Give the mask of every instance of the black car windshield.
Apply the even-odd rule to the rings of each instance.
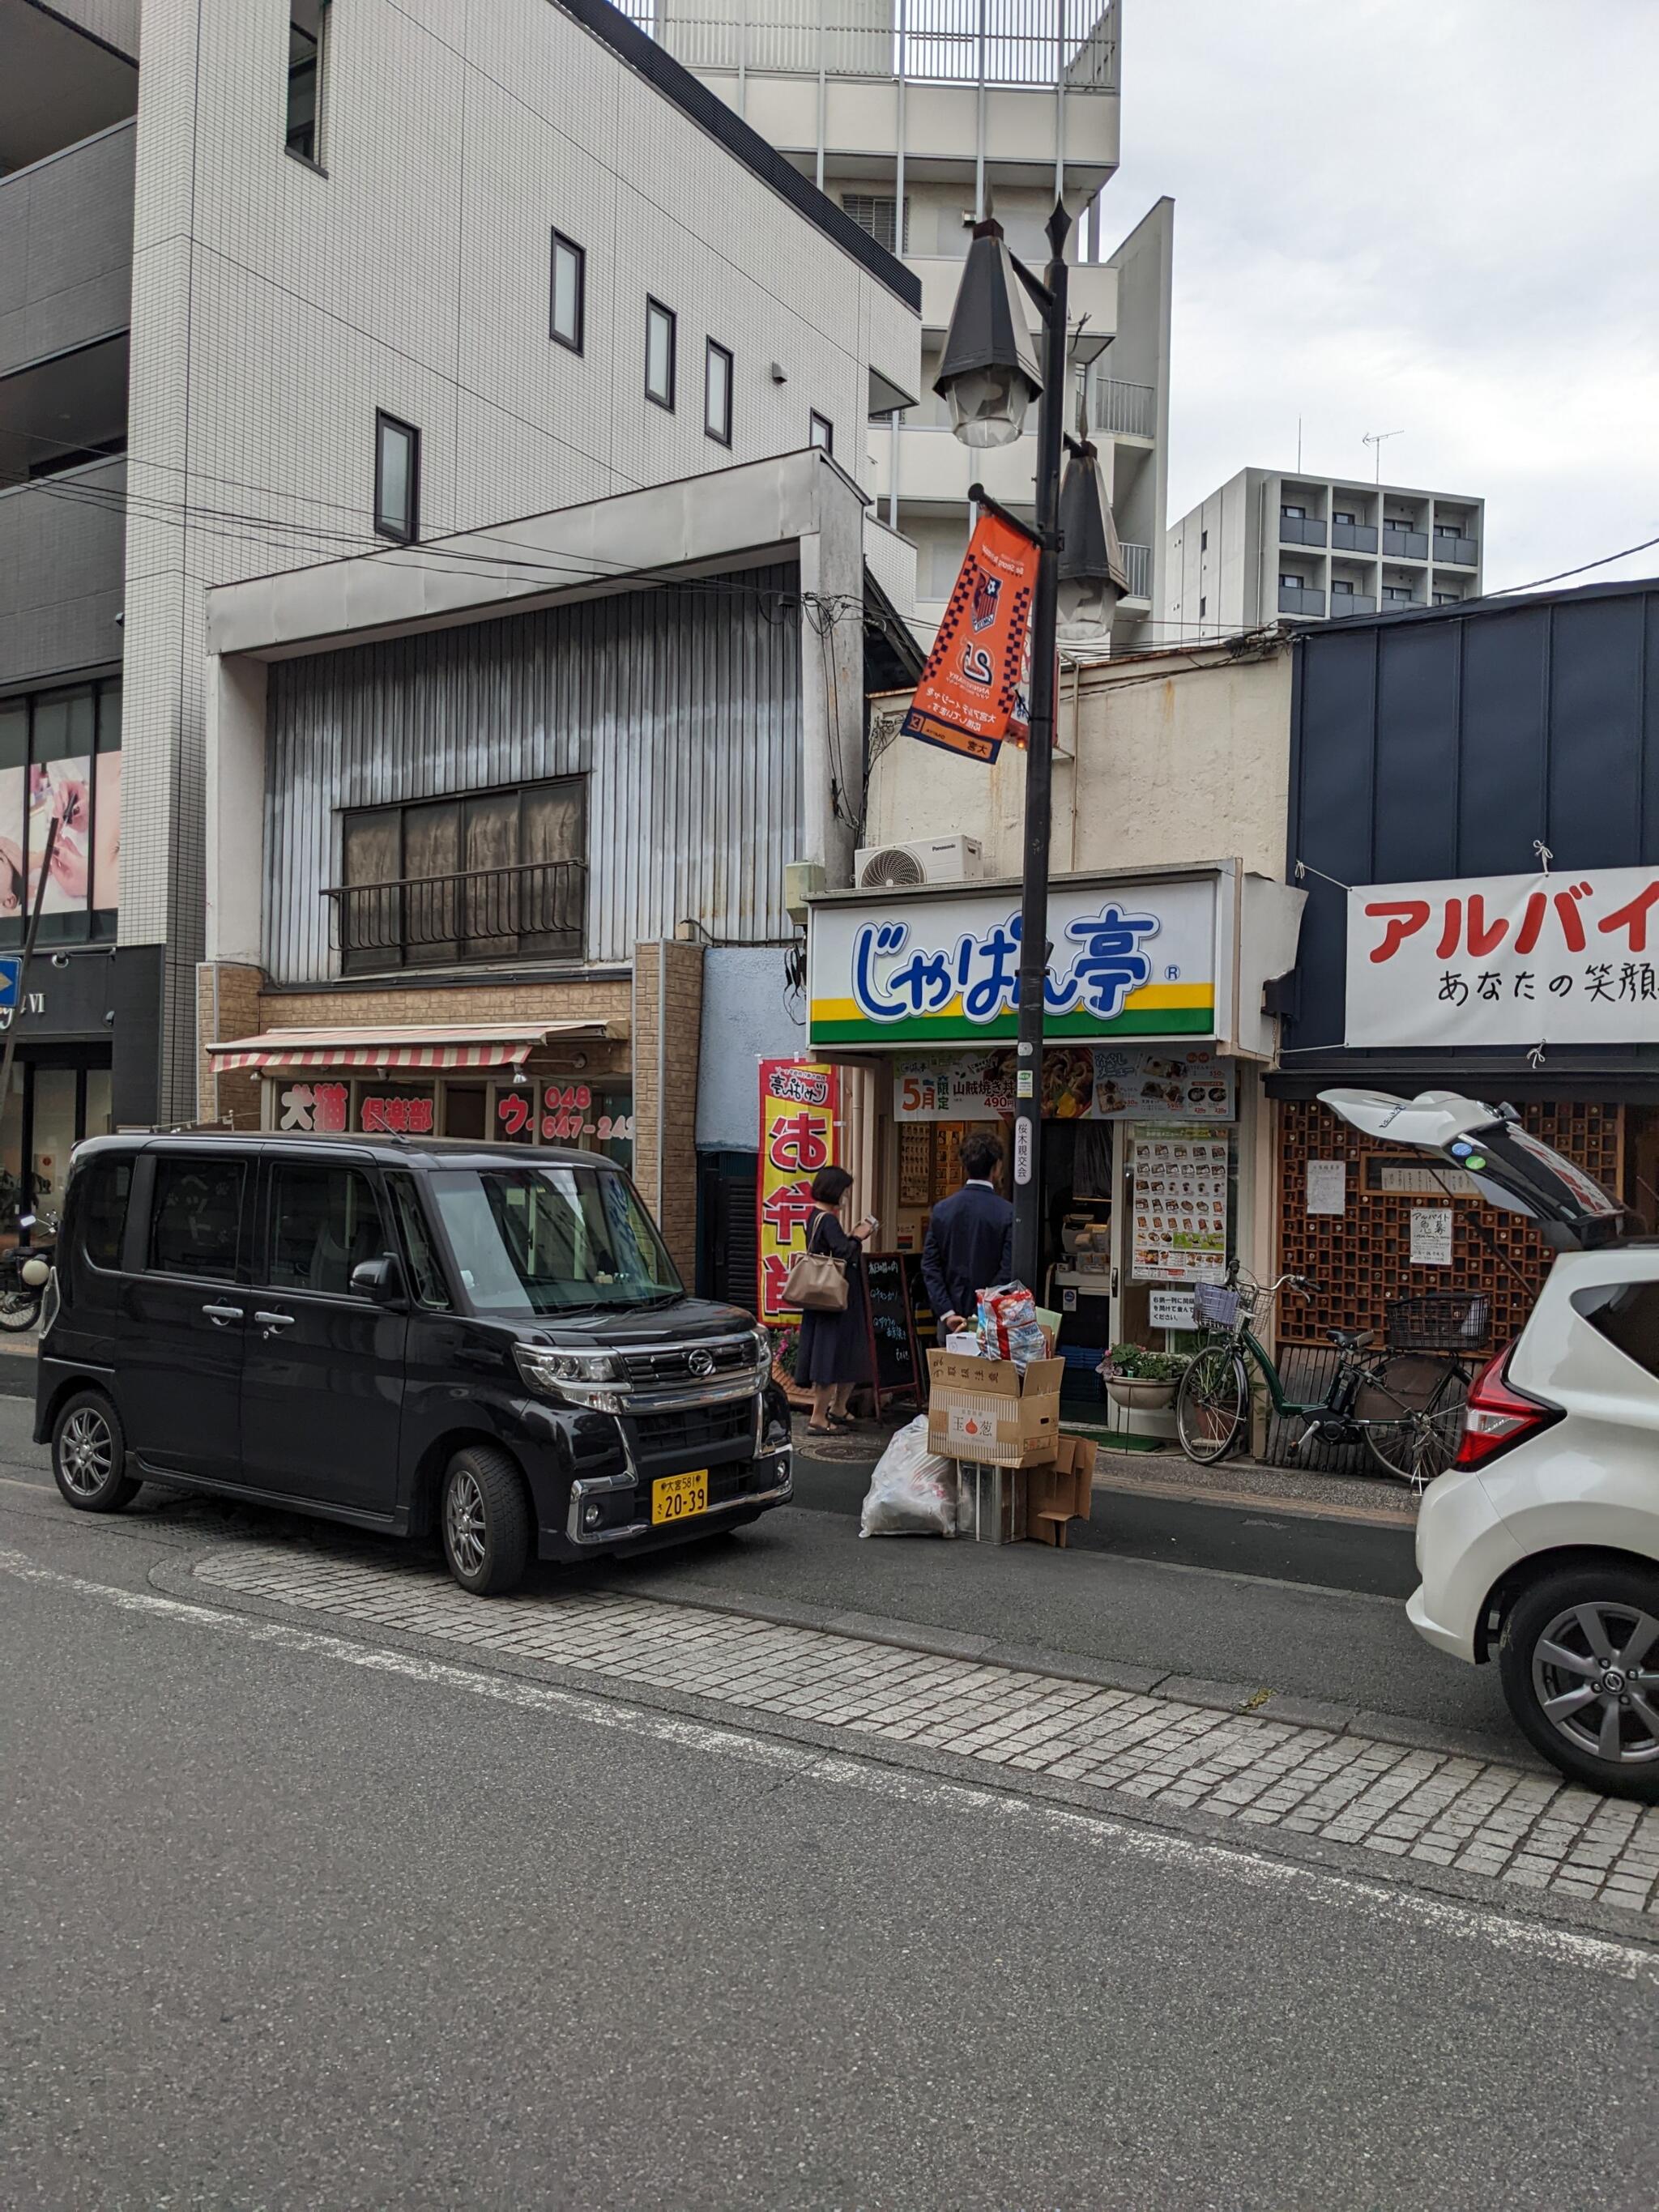
[[[470,1306],[481,1314],[517,1317],[647,1305],[682,1293],[682,1285],[654,1225],[624,1176],[612,1170],[550,1165],[435,1171],[430,1182]]]

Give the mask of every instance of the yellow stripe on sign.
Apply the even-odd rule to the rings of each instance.
[[[1127,996],[1123,1010],[1147,1012],[1178,1008],[1211,1008],[1214,1001],[1214,986],[1210,983],[1176,983],[1150,984]],[[810,1017],[813,1022],[866,1021],[870,1018],[853,999],[813,999]],[[942,1007],[908,1018],[942,1023],[965,1018],[959,994]]]

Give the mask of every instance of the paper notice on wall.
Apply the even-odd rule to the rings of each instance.
[[[1149,1294],[1149,1322],[1153,1328],[1192,1331],[1199,1327],[1195,1315],[1194,1296],[1191,1291],[1153,1289]]]
[[[1306,1189],[1305,1209],[1307,1215],[1341,1216],[1346,1211],[1346,1162],[1310,1159],[1306,1164]]]
[[[1453,1212],[1450,1208],[1416,1207],[1411,1212],[1409,1259],[1412,1266],[1450,1267],[1453,1263]]]

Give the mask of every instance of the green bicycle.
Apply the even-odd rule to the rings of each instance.
[[[1248,1436],[1253,1365],[1265,1384],[1274,1415],[1304,1423],[1297,1451],[1304,1455],[1312,1444],[1363,1443],[1382,1471],[1420,1490],[1450,1465],[1459,1448],[1472,1374],[1462,1356],[1486,1336],[1487,1301],[1477,1296],[1448,1296],[1400,1301],[1389,1308],[1389,1345],[1374,1352],[1372,1332],[1328,1329],[1326,1334],[1339,1352],[1337,1365],[1322,1399],[1311,1401],[1290,1398],[1276,1363],[1251,1328],[1258,1307],[1270,1312],[1281,1289],[1291,1288],[1307,1302],[1318,1294],[1318,1285],[1287,1273],[1267,1287],[1233,1279],[1224,1285],[1199,1285],[1194,1296],[1197,1318],[1214,1333],[1193,1358],[1182,1379],[1176,1402],[1176,1430],[1183,1453],[1206,1466],[1220,1461]]]

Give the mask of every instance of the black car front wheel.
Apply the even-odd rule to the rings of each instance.
[[[142,1483],[125,1473],[126,1448],[121,1422],[111,1401],[100,1391],[86,1390],[75,1393],[61,1407],[53,1423],[52,1447],[52,1468],[58,1488],[67,1504],[81,1512],[110,1513],[123,1510],[137,1493]]]
[[[452,1460],[446,1473],[440,1502],[440,1526],[446,1559],[453,1577],[465,1589],[477,1595],[498,1595],[513,1589],[522,1578],[530,1554],[532,1533],[532,1511],[523,1478],[507,1453],[485,1445],[466,1447]]]
[[[1611,1558],[1560,1569],[1534,1583],[1512,1607],[1504,1625],[1498,1655],[1502,1687],[1517,1724],[1543,1755],[1577,1782],[1610,1793],[1659,1803],[1659,1570]]]

